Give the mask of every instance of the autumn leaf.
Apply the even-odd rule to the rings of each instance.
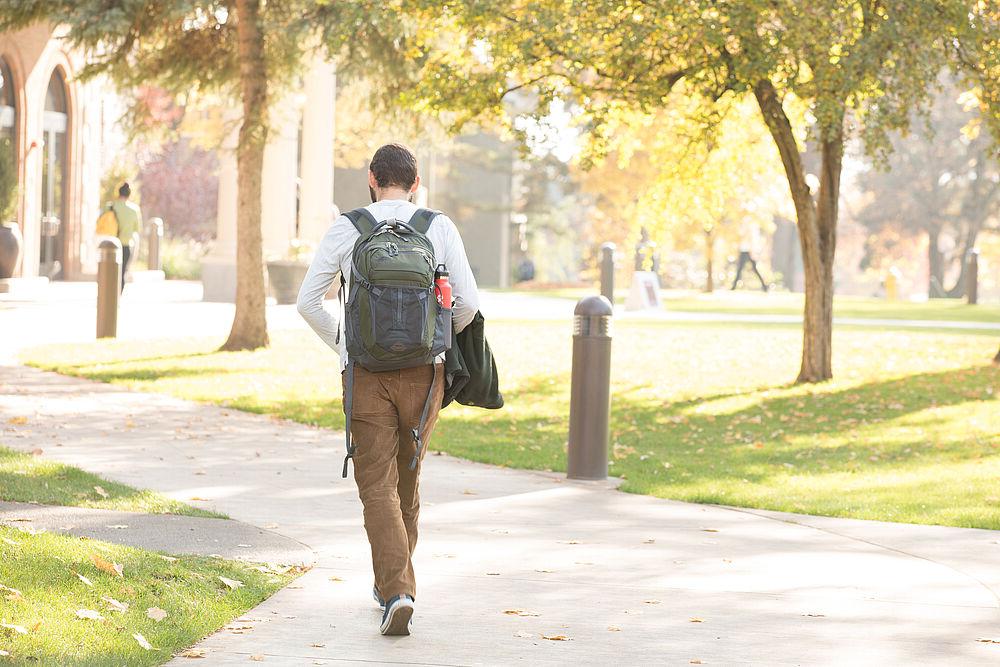
[[[81,582],[87,586],[92,588],[93,584],[92,581],[87,577],[79,573],[74,572]]]
[[[95,492],[103,498],[106,499],[110,497],[108,493],[105,489],[99,485],[95,485],[94,488]]]
[[[160,608],[156,607],[151,607],[146,610],[147,617],[157,622],[162,620],[167,617],[168,613],[164,610]]]
[[[660,601],[655,599],[648,599],[650,600],[645,600],[643,601],[645,604],[656,605],[660,604]]]
[[[76,616],[81,619],[102,620],[104,617],[98,612],[94,610],[86,609],[77,609]]]
[[[332,582],[342,582],[344,581],[341,577],[335,576],[331,576],[327,579]]]
[[[6,593],[4,597],[9,600],[14,601],[23,599],[22,593],[19,590],[0,584],[0,591],[4,591]]]
[[[230,589],[234,589],[244,586],[243,582],[227,578],[220,575],[218,578]]]
[[[13,631],[18,634],[27,634],[28,630],[24,626],[12,624],[9,624],[5,622],[0,622],[0,628],[8,629]]]
[[[540,613],[531,611],[527,611],[518,609],[513,609],[509,610],[504,610],[502,614],[509,615],[513,615],[525,617],[536,617],[540,616]]]
[[[123,579],[123,566],[119,564],[110,562],[106,560],[99,555],[95,554],[91,554],[91,559],[96,568],[104,572],[118,577]]]
[[[617,626],[611,625],[612,626],[608,626],[607,630],[611,632],[621,632],[621,628]]]
[[[695,617],[689,618],[689,622],[694,623],[703,623],[704,621],[703,619]]]
[[[40,456],[44,454],[44,450],[40,448],[36,448],[31,450],[30,454],[33,456]]]
[[[125,529],[129,528],[129,526],[125,524],[113,524],[115,525],[110,525],[106,526],[107,528],[112,529]]]
[[[255,661],[264,661],[265,657],[263,654],[255,654],[250,656],[250,660]]]
[[[140,646],[146,650],[151,650],[153,647],[143,635],[139,633],[134,633],[132,636]]]
[[[553,641],[572,641],[571,638],[561,634],[549,635],[541,634],[542,639]]]
[[[702,660],[695,658],[690,660],[689,659],[689,664],[704,664]]]
[[[193,648],[189,648],[178,654],[179,657],[190,658],[188,659],[205,658],[206,656],[206,651],[203,649]]]
[[[975,641],[983,643],[1000,644],[1000,638],[979,638]]]
[[[123,603],[115,599],[108,596],[102,596],[102,600],[106,603],[114,610],[123,613],[127,611],[129,607],[128,603]]]
[[[27,423],[28,421],[27,417],[23,416],[16,416],[8,419],[8,423],[14,425],[22,425]]]
[[[174,562],[178,560],[176,557],[169,556],[165,555],[160,555],[160,558],[168,562]]]

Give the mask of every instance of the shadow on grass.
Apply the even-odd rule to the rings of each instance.
[[[0,447],[0,500],[55,505],[88,507],[209,517],[221,517],[224,515],[199,509],[164,497],[150,491],[137,489],[105,479],[75,467],[21,453],[4,447]]]

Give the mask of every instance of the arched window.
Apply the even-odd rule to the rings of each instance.
[[[43,119],[42,188],[42,213],[40,259],[40,273],[51,278],[61,277],[63,267],[64,212],[66,189],[68,107],[65,81],[61,70],[57,68],[52,74],[47,88]]]
[[[16,148],[17,111],[13,77],[10,68],[4,59],[0,57],[0,142],[4,147],[13,152]]]

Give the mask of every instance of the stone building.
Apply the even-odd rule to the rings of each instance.
[[[29,28],[0,35],[0,137],[9,139],[17,174],[17,196],[13,221],[19,224],[22,252],[12,280],[0,282],[0,291],[7,291],[19,284],[43,283],[49,279],[77,280],[91,278],[96,270],[96,247],[93,232],[99,206],[101,176],[125,143],[116,126],[122,110],[121,101],[103,80],[78,81],[76,75],[84,63],[82,54],[68,50],[51,25],[37,24]]]

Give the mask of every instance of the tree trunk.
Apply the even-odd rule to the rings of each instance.
[[[818,201],[814,201],[808,185],[802,159],[790,122],[774,87],[768,79],[755,84],[754,93],[764,119],[775,142],[782,160],[795,208],[803,261],[805,292],[802,359],[797,382],[820,382],[832,378],[832,332],[833,264],[836,242],[836,230],[843,151],[843,126],[829,132],[821,141],[821,169]]]
[[[966,296],[967,289],[969,262],[969,253],[975,246],[979,230],[979,224],[971,223],[960,251],[959,257],[960,267],[960,273],[953,287],[946,292],[945,296],[948,298],[960,299]]]
[[[705,255],[707,276],[704,292],[710,294],[714,292],[714,274],[713,260],[714,250],[714,234],[710,231],[705,231]]]
[[[997,364],[1000,364],[1000,350],[998,350],[998,352],[993,361]]]
[[[928,261],[929,265],[928,294],[930,298],[939,298],[944,296],[943,280],[944,272],[943,258],[938,246],[939,244],[940,229],[933,225],[928,231]]]
[[[264,41],[261,29],[260,0],[236,0],[238,45],[243,113],[237,150],[238,192],[237,215],[237,259],[236,311],[230,334],[222,350],[254,349],[269,345],[266,323],[264,273],[262,252],[261,203],[263,159],[267,136],[267,111],[268,107],[266,62],[264,56]]]

